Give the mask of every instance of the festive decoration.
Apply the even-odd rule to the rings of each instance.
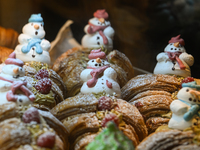
[[[178,36],[171,38],[171,39],[163,52],[157,55],[157,64],[154,70],[154,74],[169,74],[176,75],[180,76],[185,77],[191,76],[190,66],[192,66],[194,62],[194,60],[193,56],[186,53],[184,46],[185,44],[183,39],[182,39],[179,34]]]

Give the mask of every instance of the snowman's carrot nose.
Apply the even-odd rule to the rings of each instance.
[[[179,42],[177,42],[173,44],[175,47],[179,47]]]
[[[34,27],[37,31],[39,29],[39,25],[35,24]]]
[[[102,23],[106,22],[105,21],[105,20],[106,19],[102,18],[97,19]]]
[[[96,58],[96,62],[99,63],[101,63],[101,59],[100,58]]]
[[[17,68],[14,68],[13,71],[16,75],[17,74],[19,70],[18,66]]]
[[[194,95],[197,100],[199,95],[200,97],[200,92],[195,90],[190,90],[189,92],[193,95]]]

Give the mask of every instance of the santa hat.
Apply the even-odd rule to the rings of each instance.
[[[16,56],[15,52],[13,52],[9,55],[8,59],[5,60],[5,64],[8,65],[8,64],[12,64],[22,67],[24,64],[22,60],[16,58]]]
[[[40,12],[39,14],[32,14],[28,21],[29,23],[32,22],[39,22],[43,24],[44,24],[43,19],[41,16]]]
[[[90,60],[93,59],[100,58],[101,59],[105,59],[106,57],[106,56],[105,52],[101,51],[101,49],[97,49],[99,50],[92,50],[89,55],[88,57]]]
[[[181,38],[180,39],[180,35],[179,35],[175,37],[170,38],[172,39],[168,41],[170,42],[167,43],[175,43],[179,42],[183,47],[185,44],[184,40]]]
[[[103,19],[107,20],[109,16],[108,17],[108,13],[104,10],[106,9],[101,9],[103,10],[96,10],[98,11],[94,12],[94,15],[93,13],[94,17],[99,18],[105,18]]]

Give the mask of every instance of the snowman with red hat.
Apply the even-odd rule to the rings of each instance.
[[[32,86],[26,82],[25,74],[25,70],[23,68],[23,64],[24,64],[22,60],[16,58],[16,56],[15,52],[14,52],[9,55],[8,59],[6,59],[5,64],[2,68],[2,72],[0,74],[0,97],[1,97],[0,101],[0,105],[5,103],[12,102],[16,102],[18,106],[27,105],[32,104],[32,103],[35,99],[35,97],[33,93],[31,91]]]
[[[102,46],[108,50],[112,50],[113,48],[113,42],[114,30],[111,26],[110,22],[106,19],[108,19],[108,13],[104,10],[106,9],[101,9],[103,10],[98,10],[93,14],[94,16],[94,18],[90,19],[88,25],[85,26],[84,30],[86,34],[82,39],[82,45],[83,47],[92,48],[99,48]]]
[[[191,76],[190,66],[192,66],[194,62],[194,60],[193,56],[187,53],[184,47],[185,43],[183,39],[179,35],[175,37],[172,37],[168,44],[165,48],[164,52],[158,54],[156,58],[158,62],[154,70],[154,74],[164,74],[175,75],[185,77]]]
[[[95,94],[101,93],[105,93],[111,96],[119,97],[121,96],[121,92],[119,84],[117,82],[117,74],[115,70],[110,67],[110,63],[106,60],[106,54],[100,49],[96,50],[92,50],[88,57],[90,59],[88,63],[87,64],[87,69],[83,70],[81,73],[80,77],[84,83],[82,87],[81,88],[81,92],[86,94],[87,93],[97,93]]]

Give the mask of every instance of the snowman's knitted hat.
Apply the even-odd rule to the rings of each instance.
[[[22,67],[24,64],[22,60],[16,58],[16,56],[15,52],[13,52],[9,55],[8,59],[5,60],[5,64],[8,65],[8,64],[12,64]]]
[[[100,9],[102,10],[96,10],[98,11],[94,12],[94,15],[93,13],[94,17],[99,18],[105,18],[103,19],[107,20],[109,16],[107,12],[106,13],[105,9]]]
[[[32,22],[41,22],[43,25],[43,18],[42,18],[40,13],[38,14],[32,14],[28,21],[29,23]]]
[[[89,55],[88,58],[91,59],[97,59],[95,58],[105,59],[106,57],[106,56],[105,52],[101,51],[101,49],[97,49],[99,50],[92,50]]]
[[[188,87],[193,88],[199,91],[200,89],[200,85],[197,85],[196,81],[192,81],[194,82],[182,83],[182,87]]]
[[[167,43],[174,43],[179,42],[183,47],[185,44],[185,43],[183,39],[179,37],[181,36],[179,35],[175,37],[170,38],[172,39],[168,41],[170,42]]]

